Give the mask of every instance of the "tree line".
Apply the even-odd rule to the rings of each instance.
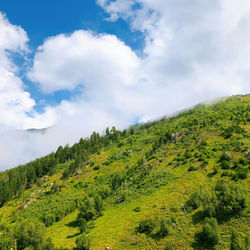
[[[26,188],[30,188],[34,184],[42,177],[47,175],[51,176],[56,172],[58,165],[64,163],[68,161],[75,160],[75,164],[71,164],[71,169],[68,171],[74,171],[80,164],[84,164],[88,161],[89,155],[100,152],[99,151],[103,148],[107,146],[113,142],[117,142],[120,137],[125,137],[127,134],[127,130],[121,131],[117,130],[114,126],[112,129],[107,128],[104,135],[102,137],[98,132],[93,132],[90,137],[85,139],[81,138],[79,142],[70,147],[68,144],[65,147],[59,146],[56,152],[40,158],[28,163],[6,171],[0,173],[0,208],[6,202],[10,200],[15,196],[20,196]]]

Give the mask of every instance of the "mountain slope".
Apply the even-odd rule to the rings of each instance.
[[[71,147],[67,146],[58,148],[57,152],[15,169],[0,174],[0,245],[4,249],[14,248],[16,243],[17,249],[38,249],[71,248],[87,249],[89,244],[92,249],[184,249],[206,249],[210,248],[229,249],[232,244],[241,245],[242,249],[247,249],[249,225],[249,180],[248,175],[250,155],[249,149],[250,111],[250,95],[234,96],[211,105],[199,105],[173,117],[150,123],[135,126],[121,132],[114,128],[106,130],[106,134],[102,136],[94,132],[89,139],[82,139]]]

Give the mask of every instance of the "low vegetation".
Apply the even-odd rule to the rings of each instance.
[[[175,116],[148,123],[136,125],[119,132],[115,127],[106,129],[103,135],[93,132],[90,138],[81,139],[72,146],[59,147],[57,151],[27,164],[0,173],[0,249],[46,249],[50,250],[59,249],[227,249],[249,249],[249,200],[250,132],[250,95],[234,96],[210,105],[199,105]]]

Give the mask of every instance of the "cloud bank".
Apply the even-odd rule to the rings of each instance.
[[[20,27],[15,26],[10,24],[7,19],[4,15],[0,13],[0,119],[0,125],[2,128],[8,126],[20,126],[22,122],[24,124],[29,122],[24,112],[30,112],[34,104],[34,100],[31,99],[29,93],[24,91],[22,82],[21,78],[17,76],[18,69],[11,59],[11,53],[26,53],[27,49],[27,45],[28,39],[27,35],[24,30]]]
[[[91,31],[79,30],[69,34],[61,34],[49,38],[37,49],[31,66],[28,70],[27,77],[38,86],[43,93],[47,94],[62,90],[79,90],[76,96],[53,107],[48,104],[43,114],[39,114],[34,111],[35,102],[24,88],[24,84],[18,74],[18,68],[11,59],[11,53],[20,53],[24,55],[28,53],[27,45],[28,37],[22,28],[10,24],[4,15],[0,15],[0,128],[17,128],[38,127],[54,125],[47,135],[27,135],[22,138],[9,132],[4,133],[4,142],[11,138],[7,148],[0,158],[3,163],[0,168],[12,167],[54,150],[61,144],[72,143],[82,136],[87,136],[94,130],[101,131],[107,126],[115,125],[121,129],[134,122],[152,120],[209,99],[227,95],[246,93],[250,92],[250,45],[249,41],[250,27],[250,3],[246,0],[235,1],[231,0],[194,0],[190,1],[180,0],[176,1],[164,0],[98,0],[97,2],[107,13],[106,21],[114,22],[121,18],[130,24],[131,31],[141,31],[145,38],[145,45],[139,55],[116,36],[109,34],[97,34]],[[16,155],[11,163],[7,161],[12,155]],[[15,142],[22,140],[21,145]],[[15,149],[10,145],[16,145]]]

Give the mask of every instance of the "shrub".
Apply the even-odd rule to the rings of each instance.
[[[245,245],[244,243],[245,247],[245,250],[249,250],[250,248],[250,236],[249,235],[245,237]]]
[[[117,201],[117,203],[128,201],[130,196],[131,192],[130,192],[127,190],[122,190],[119,195]]]
[[[141,220],[137,228],[137,230],[139,233],[143,233],[148,234],[153,233],[151,232],[155,229],[155,225],[156,226],[154,221],[150,218],[145,218],[147,219],[141,219]]]
[[[174,248],[173,244],[171,242],[167,242],[167,244],[165,246],[165,250],[173,250]]]
[[[205,215],[209,217],[215,217],[221,219],[227,219],[232,216],[238,213],[245,208],[246,196],[245,192],[240,184],[238,184],[231,182],[226,179],[222,179],[217,182],[214,190],[208,190],[204,191],[201,195],[201,200],[204,210]]]
[[[248,169],[246,168],[243,168],[239,169],[236,173],[237,177],[241,179],[246,179],[248,175]]]
[[[214,175],[218,173],[218,166],[214,166],[213,169],[212,175],[213,174]]]
[[[98,165],[93,168],[95,170],[99,170],[100,168],[100,166]]]
[[[132,210],[135,212],[140,212],[141,210],[141,208],[139,207],[137,207]]]
[[[114,190],[118,189],[121,186],[125,179],[125,176],[123,172],[119,172],[115,173],[115,174],[111,176],[111,188]]]
[[[245,205],[246,199],[246,194],[241,185],[223,180],[221,180],[216,183],[215,190],[215,194],[217,199],[215,205],[216,216],[221,218],[234,215],[234,214],[238,213],[243,209],[245,208],[246,204]]]
[[[239,162],[235,162],[233,168],[234,170],[238,170],[240,167],[240,166]]]
[[[42,247],[43,250],[55,250],[54,244],[53,243],[51,239],[52,238],[48,238],[44,243]]]
[[[105,165],[106,165],[106,166],[111,164],[112,162],[109,160],[106,161],[102,164]]]
[[[86,250],[90,249],[90,239],[84,235],[79,236],[76,240],[76,243],[77,249],[82,250]]]
[[[49,212],[44,214],[43,214],[42,218],[41,218],[45,225],[47,227],[51,226],[56,220],[55,216],[54,214],[50,214]]]
[[[188,169],[188,171],[193,171],[197,170],[194,166],[190,166]]]
[[[83,203],[80,209],[80,211],[78,215],[78,220],[82,218],[83,218],[87,221],[91,220],[96,215],[96,211],[94,207],[93,201],[88,198],[86,198]]]
[[[14,245],[13,236],[11,233],[6,230],[7,231],[2,231],[0,227],[0,249],[3,250],[1,249],[5,250],[10,249],[14,249]]]
[[[230,159],[229,155],[224,152],[223,152],[221,156],[220,157],[219,162],[226,161],[230,161]]]
[[[102,197],[98,195],[99,196],[97,196],[94,198],[95,208],[98,213],[101,214],[103,209],[103,202]]]
[[[155,155],[153,155],[147,159],[149,161],[157,158],[157,156]]]
[[[249,163],[247,159],[242,157],[241,159],[240,157],[239,163],[243,165],[248,165]]]
[[[204,157],[202,156],[198,158],[199,163],[200,162],[205,161]]]
[[[69,177],[70,173],[68,168],[66,168],[63,172],[61,179],[67,179]]]
[[[20,249],[24,249],[30,247],[34,248],[35,249],[39,247],[37,246],[40,246],[43,240],[43,237],[45,232],[45,228],[43,224],[37,222],[33,222],[29,220],[30,221],[21,221],[16,227],[15,233],[15,237],[17,241],[18,248]]]
[[[206,218],[203,225],[202,230],[202,231],[198,233],[197,232],[195,236],[196,240],[196,244],[204,247],[209,248],[213,247],[219,243],[219,227],[216,219],[214,218]]]
[[[78,220],[78,225],[81,233],[85,232],[87,228],[87,223],[86,219],[82,218],[81,218],[79,219]]]
[[[177,222],[177,221],[176,217],[174,217],[172,216],[170,220],[170,224],[171,222],[172,224]]]
[[[242,250],[244,249],[240,241],[238,234],[234,231],[232,231],[231,239],[230,250]]]
[[[208,165],[209,161],[208,163],[208,160],[204,160],[202,164],[203,168],[204,167],[207,165]]]
[[[224,177],[229,176],[230,177],[234,175],[232,171],[228,170],[224,171],[223,171],[221,175],[221,177]]]
[[[231,167],[229,162],[224,160],[221,162],[221,168],[224,169],[230,169],[230,167]]]
[[[79,214],[79,218],[83,218],[87,220],[87,221],[92,219],[95,215],[95,211],[93,207],[87,209],[86,210],[84,209],[81,210]]]
[[[246,193],[244,189],[241,184],[230,181],[227,179],[220,179],[216,184],[212,191],[210,187],[204,186],[201,188],[200,192],[196,192],[192,194],[190,198],[185,205],[188,211],[195,209],[202,205],[205,218],[206,217],[215,217],[221,220],[226,220],[238,213],[245,208],[246,204]]]
[[[160,227],[158,232],[157,233],[158,236],[160,237],[164,237],[168,235],[169,234],[169,230],[166,220],[162,219],[160,222]]]
[[[189,200],[186,202],[185,206],[189,213],[192,210],[194,210],[200,207],[201,203],[201,201],[200,194],[198,192],[194,192],[191,196]]]

